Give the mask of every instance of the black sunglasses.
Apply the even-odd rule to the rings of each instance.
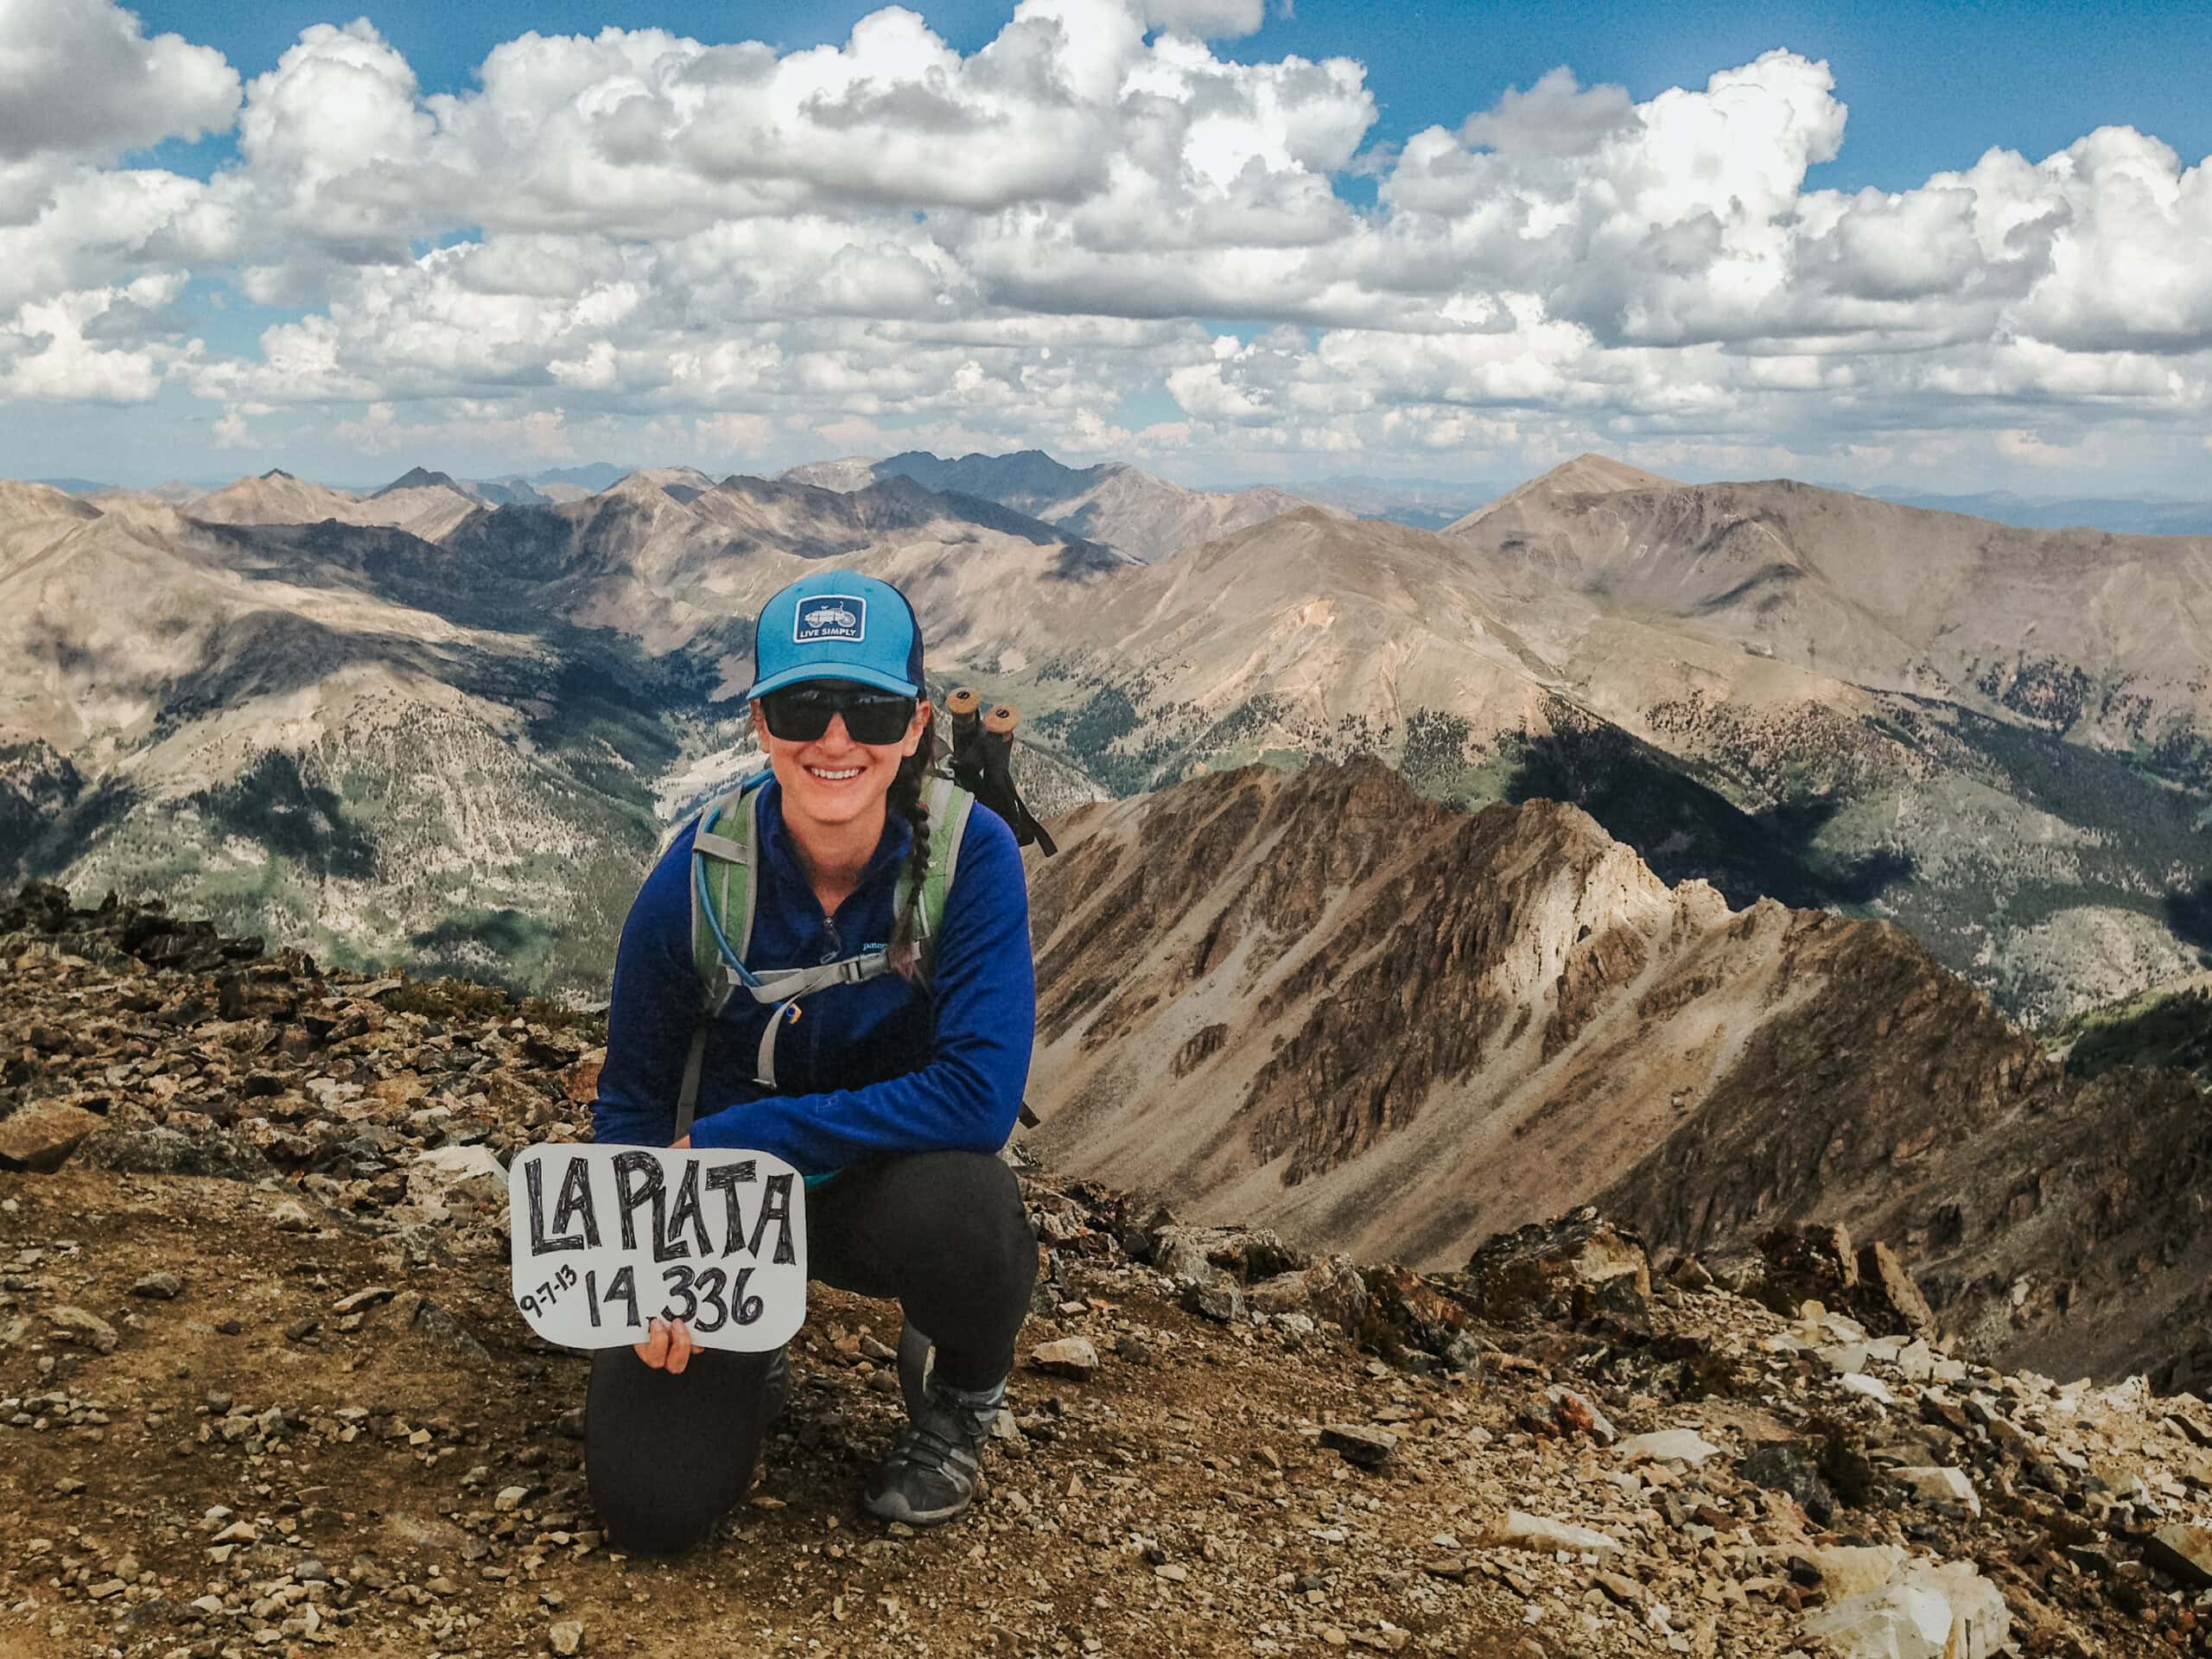
[[[760,700],[769,733],[783,741],[814,741],[824,736],[833,716],[842,715],[848,735],[857,744],[883,746],[903,741],[918,708],[917,699],[842,682],[811,682],[769,693]]]

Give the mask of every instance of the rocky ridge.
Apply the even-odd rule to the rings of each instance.
[[[877,1529],[853,1497],[895,1421],[894,1309],[822,1293],[798,1355],[798,1386],[753,1493],[713,1544],[672,1565],[626,1559],[598,1532],[579,1468],[582,1360],[533,1338],[505,1297],[501,1160],[524,1143],[582,1135],[598,1057],[590,1024],[474,986],[335,973],[143,906],[80,909],[37,887],[0,907],[0,1643],[25,1656],[658,1651],[666,1644],[1109,1655],[1372,1652],[1598,1659],[1634,1655],[2117,1656],[2212,1650],[2212,1414],[2196,1398],[1996,1372],[1948,1353],[1885,1254],[1812,1229],[1776,1234],[1758,1253],[1655,1263],[1638,1238],[1588,1211],[1492,1239],[1461,1270],[1433,1275],[1301,1252],[1266,1230],[1190,1226],[1158,1205],[1032,1169],[1024,1179],[1045,1269],[977,1513],[940,1533]]]
[[[2212,1121],[2189,1073],[2119,1065],[2091,1079],[2072,1076],[1899,926],[1761,900],[1737,910],[1701,881],[1669,886],[1577,807],[1544,799],[1465,813],[1420,799],[1391,770],[1367,760],[1290,774],[1262,766],[1211,775],[1135,800],[1084,806],[1056,827],[1061,855],[1032,863],[1040,1031],[1031,1095],[1046,1120],[1038,1145],[1054,1166],[1116,1184],[1152,1186],[1205,1217],[1263,1222],[1304,1243],[1452,1266],[1485,1235],[1591,1201],[1675,1249],[1737,1249],[1779,1223],[1837,1222],[1893,1243],[1924,1283],[1944,1326],[1980,1358],[2046,1370],[2154,1372],[2167,1386],[2198,1386],[2212,1370],[2212,1238],[2198,1197],[2212,1154]]]

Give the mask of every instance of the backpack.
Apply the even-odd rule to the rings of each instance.
[[[861,982],[891,970],[887,943],[868,944],[857,956],[807,967],[754,971],[747,967],[758,893],[752,879],[758,835],[759,789],[772,774],[764,770],[707,804],[695,833],[691,889],[693,958],[703,996],[678,1096],[676,1138],[688,1135],[695,1118],[706,1039],[712,1024],[739,990],[774,1008],[764,1029],[756,1060],[756,1082],[775,1090],[774,1044],[782,1026],[798,1016],[796,999],[829,986]],[[916,913],[917,982],[927,989],[934,952],[974,796],[945,778],[932,775],[927,798],[930,832],[929,863]],[[893,913],[902,913],[910,891],[910,876],[903,868],[896,887]]]

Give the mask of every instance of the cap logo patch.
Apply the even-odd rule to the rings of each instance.
[[[867,600],[854,595],[823,594],[803,601],[794,620],[793,643],[799,644],[826,640],[861,642],[865,639]]]

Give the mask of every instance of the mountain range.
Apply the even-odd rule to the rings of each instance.
[[[372,498],[348,501],[278,474],[229,486],[204,517],[143,499],[93,504],[34,486],[0,486],[0,842],[20,869],[65,869],[91,883],[193,896],[225,920],[311,945],[343,961],[380,950],[581,995],[604,991],[606,952],[661,831],[658,800],[695,760],[727,766],[740,733],[728,696],[750,649],[750,617],[762,598],[821,556],[849,557],[900,579],[934,614],[983,604],[994,583],[1071,582],[1122,560],[995,505],[937,495],[899,478],[849,495],[758,480],[710,480],[681,470],[632,473],[610,491],[565,506],[455,506],[450,480],[410,474]]]
[[[827,463],[772,480],[649,467],[571,502],[502,502],[426,467],[358,496],[270,473],[175,505],[129,495],[93,501],[17,485],[0,505],[0,583],[11,667],[0,672],[0,801],[21,871],[187,897],[222,920],[335,949],[444,960],[512,982],[597,995],[620,914],[666,817],[740,762],[737,691],[760,600],[813,560],[835,557],[900,582],[925,617],[933,671],[1025,709],[1023,765],[1048,810],[1254,762],[1379,756],[1429,798],[1467,806],[1547,798],[1575,803],[1669,884],[1702,879],[1737,909],[1758,899],[1898,921],[2017,1018],[2061,1020],[2190,973],[2212,938],[2205,830],[2212,804],[2206,700],[2207,608],[2207,541],[2024,531],[1788,482],[1684,486],[1594,455],[1568,463],[1433,532],[1303,504],[1218,535],[1217,524],[1286,499],[1187,492],[1128,467],[1076,469],[1025,454]],[[537,837],[589,872],[550,892],[523,849]],[[240,804],[275,778],[289,832]]]
[[[2075,496],[2024,496],[2008,492],[1942,494],[1880,487],[1870,493],[1901,505],[1961,513],[2024,528],[2094,528],[2118,532],[2153,535],[2212,535],[2212,501]]]
[[[954,461],[922,452],[907,452],[885,459],[852,457],[789,469],[781,478],[843,491],[893,476],[910,479],[931,490],[992,499],[1076,536],[1115,549],[1149,563],[1181,550],[1312,504],[1307,499],[1269,486],[1215,493],[1189,489],[1124,463],[1107,463],[1084,469],[1070,468],[1036,449],[1001,455],[969,454]]]

